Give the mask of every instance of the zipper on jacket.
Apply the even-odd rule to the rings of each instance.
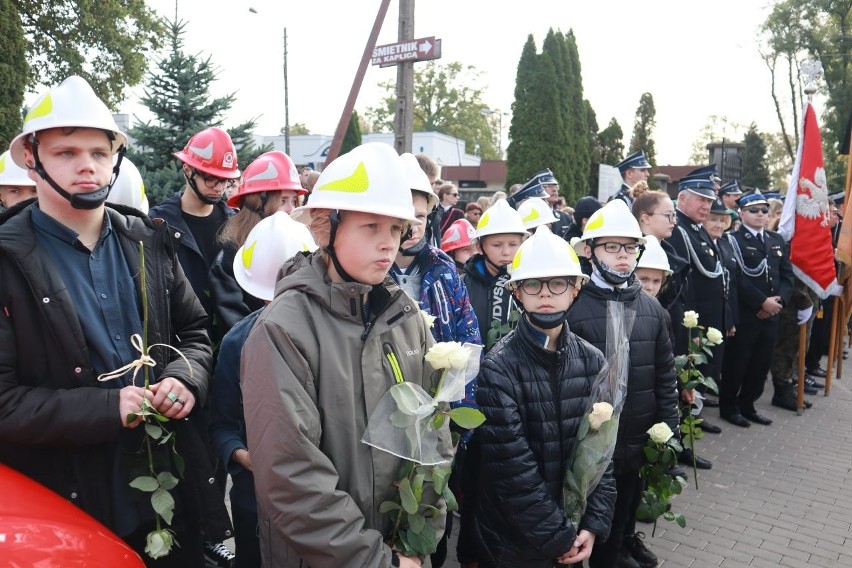
[[[393,373],[394,379],[397,384],[404,382],[404,377],[399,364],[399,361],[394,352],[393,347],[389,342],[385,342],[383,345],[384,354],[390,365]]]

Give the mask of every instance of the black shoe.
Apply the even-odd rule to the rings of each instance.
[[[623,548],[619,555],[616,565],[617,568],[642,568],[640,564]]]
[[[678,458],[679,463],[692,467],[693,463],[693,451],[689,448],[685,448],[680,454]],[[695,456],[695,468],[708,470],[712,468],[712,462],[699,456]]]
[[[781,389],[777,387],[772,399],[771,404],[777,407],[795,412],[798,412],[797,403],[797,394],[795,385],[790,385],[789,388]],[[808,400],[804,400],[804,408],[808,409],[812,407],[812,403]]]
[[[706,433],[718,434],[722,431],[720,427],[708,422],[703,416],[699,416],[703,421],[697,426]]]
[[[644,544],[643,540],[645,536],[643,532],[638,532],[632,535],[625,535],[623,543],[623,547],[642,568],[652,568],[658,565],[658,559]]]
[[[673,477],[680,477],[687,481],[688,475],[685,469],[679,465],[675,465],[671,468],[665,471],[667,472],[665,473]]]
[[[772,420],[757,413],[758,412],[749,413],[743,412],[742,415],[745,418],[755,423],[767,426],[772,424]]]
[[[826,378],[827,374],[826,370],[820,367],[810,370],[806,370],[807,374],[813,377],[822,378]]]
[[[223,568],[234,568],[236,556],[223,542],[216,543],[205,541],[204,546],[204,554],[207,567]]]
[[[806,376],[805,381],[805,386],[810,387],[816,390],[820,390],[825,388],[824,383],[817,382],[812,376]],[[815,394],[817,393],[812,393]]]
[[[715,408],[719,406],[719,404],[718,399],[714,398],[711,398],[707,395],[706,394],[703,402],[703,406],[706,407],[711,408]]]
[[[721,418],[737,426],[744,427],[750,427],[751,423],[747,420],[739,413],[727,415],[721,414]]]

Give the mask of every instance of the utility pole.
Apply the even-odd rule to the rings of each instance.
[[[394,147],[398,153],[411,152],[412,148],[413,126],[413,105],[414,75],[413,60],[397,64],[397,73],[395,127]],[[399,17],[399,29],[398,38],[400,42],[414,39],[414,0],[400,0]]]
[[[290,153],[290,130],[289,115],[288,92],[288,54],[287,29],[285,25],[283,32],[283,63],[284,85],[284,100],[285,122],[284,132],[285,136],[285,152],[289,157]]]

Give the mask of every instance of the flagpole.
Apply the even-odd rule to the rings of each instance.
[[[842,296],[835,298],[833,303],[832,318],[830,326],[829,350],[828,355],[828,362],[826,368],[825,396],[828,396],[831,388],[832,377],[834,370],[835,360],[838,343],[837,339],[840,308],[842,301]]]

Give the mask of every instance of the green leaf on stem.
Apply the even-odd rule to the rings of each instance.
[[[134,488],[144,492],[155,492],[160,486],[160,484],[156,478],[149,476],[139,476],[132,480],[129,485]]]
[[[185,466],[185,461],[182,456],[181,456],[172,448],[172,458],[174,462],[179,478],[184,478]]]
[[[146,434],[151,438],[155,440],[159,440],[163,434],[163,430],[159,425],[150,423],[145,423],[144,426]]]
[[[403,510],[400,504],[393,501],[385,501],[380,504],[379,512],[383,514],[388,513],[395,510]]]
[[[643,449],[646,459],[650,462],[655,462],[659,459],[660,455],[659,451],[653,447],[645,446]]]
[[[419,515],[409,515],[408,519],[409,527],[410,531],[414,533],[419,535],[423,530],[426,526],[426,521],[424,517]]]
[[[434,415],[432,422],[432,426],[434,430],[439,430],[443,425],[445,421],[446,413],[440,412]]]
[[[169,472],[165,471],[158,474],[157,479],[161,487],[166,490],[170,490],[177,486],[179,480]]]
[[[452,421],[463,428],[470,429],[476,428],[485,421],[485,415],[479,410],[467,407],[457,407],[449,411],[449,415]]]
[[[172,521],[174,507],[175,503],[173,498],[169,492],[163,489],[158,489],[152,493],[151,500],[152,506],[157,514],[159,514],[167,524],[171,525]]]
[[[421,473],[417,473],[412,482],[412,488],[415,499],[419,504],[422,500],[423,490],[424,479],[425,481],[425,475]]]
[[[686,528],[686,522],[685,517],[681,514],[677,514],[675,518],[676,523],[682,528]]]
[[[413,492],[410,480],[407,478],[403,478],[399,484],[399,492],[402,506],[406,513],[412,515],[416,513],[418,509],[418,502]]]
[[[451,489],[448,486],[443,489],[442,495],[445,500],[447,507],[448,512],[454,511],[458,510],[458,504],[456,499]]]

